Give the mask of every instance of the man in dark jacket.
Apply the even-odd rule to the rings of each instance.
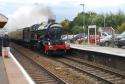
[[[8,35],[5,34],[4,38],[3,36],[3,53],[4,57],[8,58],[6,57],[8,57],[9,47],[9,40]]]
[[[9,47],[9,40],[8,35],[5,34],[4,38],[3,39],[3,47]]]
[[[0,56],[2,56],[2,37],[0,37]]]

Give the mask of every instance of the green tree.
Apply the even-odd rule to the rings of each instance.
[[[98,27],[103,27],[104,25],[104,19],[105,21],[105,26],[108,27],[112,27],[117,31],[122,24],[125,23],[125,16],[124,11],[123,13],[120,9],[117,13],[111,13],[111,12],[104,15],[105,14],[98,14],[95,12],[90,12],[92,11],[87,12],[83,12],[79,13],[78,14],[73,20],[74,21],[69,21],[70,23],[68,30],[65,31],[72,32],[77,32],[81,29],[83,32],[83,28],[82,28],[84,24],[85,32],[87,32],[87,27],[90,25],[96,25],[98,29]],[[67,28],[66,23],[67,25],[67,20],[65,23],[65,20],[63,24],[65,25],[64,28]]]
[[[125,31],[125,22],[120,26],[118,28],[118,32],[121,33]]]
[[[117,29],[117,27],[121,25],[124,21],[125,23],[125,15],[120,9],[116,14],[110,13],[111,14],[106,14],[106,18],[105,23],[106,21],[106,26],[110,27],[111,25],[116,31]]]
[[[83,31],[83,27],[81,26],[76,26],[78,25],[74,26],[71,30],[72,33],[82,33]]]
[[[88,29],[87,28],[87,26],[90,22],[91,21],[87,19],[90,17],[89,13],[82,13],[84,12],[80,13],[73,19],[72,23],[72,27],[73,29],[71,29],[73,33],[73,30],[75,30],[77,30],[73,28],[78,28],[79,29],[80,28],[81,30],[81,27],[83,32],[83,25],[85,29],[84,30]],[[76,31],[74,31],[74,32],[75,32]]]
[[[64,33],[66,33],[70,31],[69,27],[70,29],[71,27],[70,26],[71,22],[67,19],[63,20],[60,24],[64,27],[63,28]]]
[[[65,19],[65,20],[61,22],[61,26],[62,25],[64,29],[68,29],[70,25],[70,21],[67,19]]]

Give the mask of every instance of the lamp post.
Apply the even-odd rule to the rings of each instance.
[[[85,4],[80,4],[83,8],[83,31],[85,37],[85,23],[84,12],[84,8]],[[85,39],[84,42],[85,44]]]
[[[104,15],[104,29],[105,27],[105,20],[106,18],[104,13]]]

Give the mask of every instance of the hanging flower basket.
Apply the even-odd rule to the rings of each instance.
[[[8,18],[2,14],[0,12],[0,29],[4,27],[6,24],[8,20]]]

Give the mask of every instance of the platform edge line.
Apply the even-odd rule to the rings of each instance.
[[[16,59],[10,51],[9,52],[9,53],[11,57],[15,62],[20,69],[21,71],[24,75],[29,83],[30,84],[36,84],[29,75],[24,69],[22,66]]]

